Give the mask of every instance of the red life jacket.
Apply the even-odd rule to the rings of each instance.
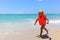
[[[43,12],[42,16],[41,18],[38,14],[38,22],[41,26],[46,25],[46,16]]]

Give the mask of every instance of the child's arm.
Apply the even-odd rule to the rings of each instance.
[[[49,20],[45,15],[45,20],[47,20],[47,24],[49,24]]]
[[[35,26],[38,20],[38,18],[37,18],[34,24]]]
[[[49,23],[49,19],[46,18],[47,22],[48,25]]]

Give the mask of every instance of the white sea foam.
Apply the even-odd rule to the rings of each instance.
[[[60,20],[50,20],[49,23],[53,23],[57,24],[60,23]]]
[[[55,24],[60,23],[60,20],[49,20],[49,23],[51,23]],[[28,24],[30,21],[30,23],[35,21],[37,19],[28,19]]]

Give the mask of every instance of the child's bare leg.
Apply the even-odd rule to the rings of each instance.
[[[48,31],[44,26],[44,28],[48,35]]]
[[[43,28],[42,26],[40,30],[42,30],[40,32],[40,36],[42,36]]]

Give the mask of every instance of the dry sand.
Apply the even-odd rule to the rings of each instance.
[[[29,29],[21,31],[20,30],[18,31],[6,32],[0,32],[0,40],[60,40],[60,29],[58,28],[56,28],[49,30],[49,34],[47,35],[52,39],[47,38],[45,39],[37,37],[35,37],[39,35],[39,29],[37,28],[33,28],[35,29]],[[43,33],[44,34],[46,34],[45,30]]]

